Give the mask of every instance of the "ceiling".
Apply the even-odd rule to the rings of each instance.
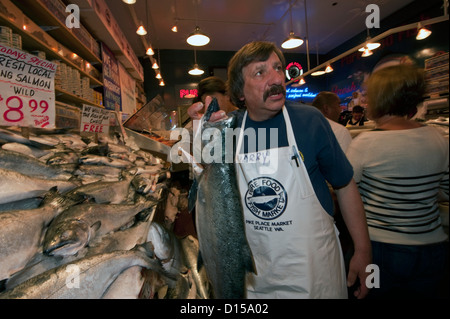
[[[218,0],[137,0],[135,4],[129,5],[120,0],[107,0],[108,5],[112,13],[137,56],[144,56],[147,42],[155,49],[191,50],[195,48],[186,43],[187,37],[197,26],[212,39],[205,47],[194,47],[198,50],[225,51],[236,51],[245,44],[254,40],[263,40],[272,41],[280,45],[292,29],[295,35],[309,39],[309,52],[325,54],[346,41],[366,30],[365,20],[371,12],[365,12],[368,4],[377,4],[380,9],[380,21],[385,18],[413,1],[414,0]],[[139,23],[143,24],[149,32],[145,37],[139,36],[135,32]],[[288,51],[294,53],[307,53],[305,44],[300,47]],[[172,32],[171,27],[176,23],[178,29],[177,33]],[[292,7],[292,28],[289,8]],[[307,15],[305,20],[305,2]],[[372,36],[378,33],[374,30]]]

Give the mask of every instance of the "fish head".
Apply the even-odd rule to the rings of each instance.
[[[47,231],[43,244],[44,254],[52,256],[63,256],[63,257],[75,255],[80,250],[88,244],[90,237],[90,228],[87,223],[81,220],[72,220],[70,221],[66,221],[54,227],[50,227]]]
[[[167,260],[173,257],[174,253],[174,246],[170,234],[162,225],[155,222],[152,222],[150,226],[148,234],[147,241],[151,243],[154,253],[159,260]]]

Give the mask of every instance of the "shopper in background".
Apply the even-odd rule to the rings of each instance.
[[[220,108],[223,112],[228,113],[232,111],[237,110],[237,107],[232,103],[228,94],[227,93],[226,83],[220,78],[215,76],[211,76],[203,79],[199,83],[197,88],[198,94],[196,98],[194,98],[193,103],[197,103],[201,102],[203,104],[197,104],[202,108],[205,103],[208,96],[212,98],[216,97]],[[191,107],[188,111],[188,113],[192,119],[199,119],[197,118],[192,118],[197,114],[189,114]]]
[[[350,118],[348,118],[345,124],[345,126],[363,126],[365,121],[367,121],[364,115],[364,109],[362,106],[358,105],[357,105],[352,108],[352,113]]]
[[[373,250],[373,263],[380,267],[380,288],[372,289],[369,296],[387,298],[431,298],[436,296],[439,284],[443,277],[448,247],[447,237],[441,225],[438,201],[441,195],[443,200],[448,201],[449,185],[449,142],[435,128],[423,125],[409,118],[423,98],[425,85],[422,71],[411,65],[400,64],[383,68],[373,73],[368,80],[367,86],[368,98],[368,116],[376,122],[376,130],[361,133],[354,138],[347,151],[347,156],[354,168],[356,181],[363,199]]]
[[[235,105],[246,108],[238,139],[236,167],[239,187],[246,224],[246,233],[256,264],[257,275],[249,274],[247,289],[247,298],[347,298],[347,287],[355,284],[358,276],[360,283],[354,293],[357,298],[363,298],[368,294],[366,266],[371,263],[371,248],[361,199],[353,178],[353,171],[334,135],[329,123],[317,109],[303,104],[285,106],[285,60],[280,50],[271,42],[251,42],[239,50],[229,62],[228,85],[230,96]],[[335,187],[341,209],[355,245],[355,253],[351,261],[349,274],[346,280],[343,258],[332,216],[333,204],[326,180]],[[266,148],[262,147],[263,143],[243,138],[244,129],[253,131],[261,139],[266,138]],[[271,220],[264,219],[251,209],[251,203],[256,203],[260,209],[272,214]],[[194,103],[189,113],[195,119],[203,109]],[[280,226],[283,231],[276,231],[271,227],[253,227],[263,223]],[[270,144],[270,136],[277,130],[277,145]],[[220,119],[224,113],[219,111],[211,117],[213,121]],[[270,195],[276,189],[281,193],[273,199]],[[265,159],[250,162],[248,158]],[[256,153],[250,154],[250,149],[256,149]],[[205,108],[210,103],[206,99]],[[267,202],[261,201],[266,196]]]
[[[315,98],[312,103],[313,106],[319,109],[329,122],[334,133],[343,151],[345,152],[352,139],[350,132],[342,125],[338,123],[339,117],[341,113],[340,100],[338,96],[335,93],[327,91],[321,91]]]

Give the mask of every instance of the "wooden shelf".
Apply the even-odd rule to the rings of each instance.
[[[71,61],[67,56],[74,53],[63,46],[47,34],[37,25],[25,15],[12,3],[8,0],[0,0],[0,5],[5,6],[6,12],[2,10],[0,12],[0,23],[11,28],[16,33],[21,35],[23,48],[30,51],[39,50],[46,53],[47,60],[60,60],[64,63],[76,69],[84,76],[88,77],[90,80],[90,84],[94,87],[103,86],[103,82],[89,74]],[[23,25],[27,25],[27,31],[23,30]]]
[[[86,104],[103,108],[103,106],[102,105],[98,105],[89,100],[87,100],[83,98],[66,91],[63,90],[59,88],[55,88],[55,94],[57,99],[63,102],[69,103],[73,103],[80,107],[83,105],[81,104]]]
[[[60,43],[77,53],[77,54],[90,63],[94,65],[102,63],[101,59],[88,47],[78,39],[78,37],[57,18],[53,14],[40,0],[25,0],[15,1],[13,0],[14,4],[27,16],[32,16],[35,23],[42,27],[50,28],[47,33]]]

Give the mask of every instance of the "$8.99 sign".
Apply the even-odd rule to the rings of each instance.
[[[49,103],[45,100],[40,100],[18,96],[14,96],[4,97],[0,94],[1,124],[9,126],[15,125],[18,126],[30,126],[44,128],[51,125],[51,119],[50,117],[52,112],[49,112]]]
[[[5,46],[0,43],[0,126],[15,126],[45,128],[55,128],[55,97],[54,80],[57,66],[56,64],[19,50]]]

